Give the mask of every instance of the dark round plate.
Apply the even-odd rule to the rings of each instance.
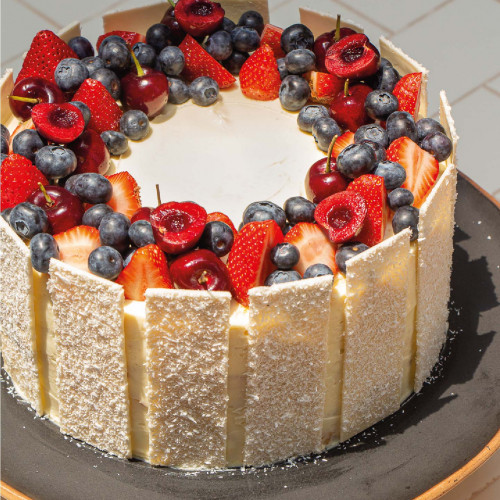
[[[449,337],[432,383],[425,385],[421,393],[409,399],[399,411],[342,446],[321,455],[271,467],[258,469],[187,473],[166,468],[156,468],[138,461],[128,461],[109,457],[75,440],[63,437],[53,423],[36,417],[26,404],[11,395],[8,382],[2,382],[1,424],[2,428],[2,481],[26,494],[38,499],[160,499],[214,499],[275,498],[300,499],[312,497],[334,499],[409,499],[425,491],[457,470],[474,457],[497,432],[500,422],[500,335],[496,335],[500,322],[500,209],[462,176],[459,179],[453,271]]]

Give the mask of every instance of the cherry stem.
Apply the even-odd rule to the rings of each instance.
[[[336,28],[334,40],[337,42],[340,40],[340,33],[341,25],[340,27],[341,19],[341,14],[337,15]]]
[[[42,102],[42,100],[38,98],[34,98],[24,97],[19,96],[9,95],[9,98],[13,100],[30,103],[37,104]]]
[[[144,72],[134,52],[132,48],[130,48],[130,53],[136,68],[137,74],[139,77],[144,76],[145,73]]]
[[[46,200],[48,206],[50,207],[54,205],[54,201],[52,200],[50,196],[47,192],[43,184],[39,182],[38,185],[44,196]]]
[[[158,205],[159,207],[162,203],[161,202],[160,189],[159,184],[156,184],[156,188],[157,196]]]
[[[329,146],[327,160],[326,166],[325,173],[330,173],[331,171],[331,159],[334,146],[338,136],[336,134],[332,139],[332,140]]]
[[[349,79],[346,79],[345,83],[344,84],[344,96],[346,97],[350,96],[349,91]]]
[[[172,0],[168,0],[170,4],[173,8],[175,8],[175,4],[176,5],[174,1]]]

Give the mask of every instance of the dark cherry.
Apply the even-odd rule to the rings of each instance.
[[[372,122],[365,110],[365,102],[367,95],[373,90],[368,85],[362,84],[356,84],[349,87],[349,80],[346,80],[344,89],[337,94],[330,105],[330,111],[332,116],[343,129],[348,129],[354,133],[361,126]]]
[[[325,33],[317,37],[315,41],[313,50],[316,56],[316,66],[318,71],[323,72],[327,72],[325,64],[325,59],[326,53],[328,49],[336,40],[335,38],[336,30]],[[358,33],[351,28],[343,27],[340,30],[340,35],[339,40],[353,34]]]
[[[136,211],[133,215],[131,219],[131,224],[139,220],[145,220],[149,222],[150,222],[151,213],[154,209],[150,207],[142,207]]]
[[[104,175],[109,168],[110,156],[108,149],[98,133],[91,129],[87,129],[74,141],[67,146],[75,153],[77,160],[77,167],[74,174],[87,173],[92,172]]]
[[[193,37],[203,37],[217,31],[222,25],[225,12],[220,3],[213,2],[209,0],[178,0],[175,6],[175,16],[182,28]]]
[[[175,16],[174,8],[172,6],[168,8],[160,22],[170,28],[170,39],[173,45],[179,45],[185,37],[186,33],[182,28],[177,20]]]

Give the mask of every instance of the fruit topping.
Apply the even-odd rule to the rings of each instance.
[[[368,246],[362,243],[352,242],[354,243],[345,244],[338,248],[336,255],[336,263],[340,271],[345,274],[347,261],[366,250],[368,250]]]
[[[58,145],[49,145],[41,148],[35,155],[35,165],[48,179],[55,180],[67,177],[75,171],[77,164],[76,156],[72,150]]]
[[[112,280],[116,279],[123,269],[123,259],[120,253],[116,249],[109,246],[101,246],[90,253],[88,262],[89,272],[106,279]]]
[[[273,220],[283,229],[286,223],[286,215],[283,209],[271,201],[260,201],[258,202],[254,202],[247,206],[243,214],[243,224],[248,224],[249,222]]]
[[[416,142],[418,137],[417,128],[412,116],[407,111],[395,111],[387,118],[386,127],[389,143],[394,142],[397,138],[405,136]]]
[[[125,251],[129,245],[129,240],[128,233],[130,226],[130,220],[121,213],[114,212],[109,214],[108,214],[103,217],[99,226],[99,233],[101,244],[105,246],[109,246],[114,248],[121,252]]]
[[[315,204],[305,198],[299,196],[295,196],[290,198],[285,201],[284,207],[285,213],[290,224],[294,225],[300,222],[314,222],[314,218]]]
[[[27,127],[26,129],[18,131],[16,130],[12,138],[11,147],[13,153],[23,156],[33,162],[35,161],[36,153],[46,145],[46,141],[39,135],[37,131]]]
[[[175,15],[175,6],[171,5],[166,11],[163,17],[160,22],[168,27],[170,31],[169,38],[172,44],[176,46],[180,44],[184,38],[186,34],[179,23]]]
[[[396,209],[392,220],[392,224],[393,230],[395,234],[400,232],[407,228],[411,228],[411,234],[410,241],[415,241],[418,237],[418,228],[419,212],[418,208],[411,206],[403,206]]]
[[[71,228],[71,229],[53,236],[59,248],[60,256],[60,260],[75,267],[84,271],[88,271],[88,259],[91,252],[100,246],[99,232],[96,228],[82,225]]]
[[[314,52],[310,50],[306,49],[295,49],[286,54],[285,58],[285,62],[286,68],[289,74],[301,75],[304,73],[311,71],[315,69],[316,58]]]
[[[84,119],[85,127],[87,126],[90,120],[91,116],[90,110],[87,105],[79,101],[71,101],[70,104],[74,106],[80,110]]]
[[[84,173],[70,177],[71,183],[68,180],[65,185],[66,188],[79,197],[82,202],[93,204],[106,203],[111,199],[113,188],[111,182],[105,177],[99,174],[93,173]]]
[[[358,128],[354,135],[354,143],[360,143],[365,140],[368,140],[379,144],[385,149],[389,144],[387,132],[380,125],[374,124],[367,124],[369,125],[364,125]]]
[[[445,161],[450,155],[452,151],[453,147],[451,140],[442,132],[434,132],[429,134],[423,138],[420,144],[421,148],[433,155],[439,162]]]
[[[411,73],[402,77],[395,86],[393,92],[397,99],[399,104],[398,109],[400,111],[406,111],[412,115],[415,120],[419,110],[422,73]]]
[[[281,83],[279,90],[279,94],[280,102],[283,108],[289,111],[299,111],[307,102],[311,94],[311,91],[308,82],[303,77],[296,75],[288,75]]]
[[[117,31],[112,31],[99,36],[96,45],[96,47],[99,51],[102,41],[111,36],[117,36],[121,38],[131,47],[137,43],[146,41],[144,35],[134,32],[129,31],[125,31],[115,30]]]
[[[64,144],[74,141],[83,132],[85,125],[82,113],[74,106],[68,103],[59,104],[53,103],[41,103],[33,107],[32,112],[32,120],[38,132],[47,139],[54,142]]]
[[[162,50],[158,56],[157,60],[159,68],[165,75],[172,76],[177,76],[181,73],[184,68],[185,63],[185,59],[184,55],[182,51],[179,47],[175,46],[167,46]],[[217,32],[220,33],[224,33],[225,36],[230,36],[225,32]]]
[[[153,48],[157,54],[159,53],[166,47],[171,44],[170,37],[171,33],[169,27],[160,22],[149,27],[146,33],[146,40],[147,44]]]
[[[332,270],[329,266],[319,263],[321,264],[314,264],[308,267],[304,273],[303,278],[305,279],[323,276],[330,275],[334,275]]]
[[[213,2],[209,0],[178,0],[175,6],[175,17],[184,31],[195,37],[200,37],[208,35],[219,29],[222,25],[224,14],[224,10],[219,3]]]
[[[404,182],[406,178],[406,171],[400,164],[396,162],[388,161],[385,160],[378,163],[373,173],[374,175],[382,177],[384,179],[384,183],[387,190],[393,190],[400,187]]]
[[[129,110],[124,113],[120,119],[120,131],[131,140],[138,141],[144,139],[150,131],[149,120],[147,116],[143,111],[137,110]]]
[[[209,250],[214,253],[218,258],[228,254],[231,249],[234,242],[234,234],[231,228],[226,223],[219,221],[206,222],[205,228],[199,241],[200,248],[204,248]]]
[[[156,52],[153,47],[145,43],[139,42],[132,47],[132,50],[137,58],[137,59],[142,67],[146,66],[154,68],[157,59]]]
[[[243,26],[255,29],[260,35],[263,31],[264,27],[264,20],[262,15],[258,12],[254,10],[250,10],[243,13],[240,17],[238,22],[238,26]]]
[[[276,245],[272,250],[270,256],[272,262],[278,269],[283,270],[289,270],[298,264],[300,257],[299,249],[294,245],[290,243],[287,242]]]
[[[68,41],[68,45],[77,55],[79,59],[83,59],[86,57],[90,57],[94,56],[94,49],[90,41],[86,38],[82,36],[77,36],[72,38]]]
[[[228,270],[225,264],[212,252],[206,249],[199,249],[190,252],[177,258],[171,265],[170,270],[172,279],[179,288],[198,290],[223,291],[231,291],[231,282]]]
[[[431,118],[422,118],[416,122],[417,136],[417,140],[419,141],[423,140],[426,135],[436,132],[446,133],[441,123]]]
[[[90,129],[84,131],[76,140],[67,146],[73,151],[76,156],[77,164],[74,174],[85,173],[97,173],[104,175],[107,171],[109,167],[110,155],[104,142],[96,131]]]
[[[112,194],[111,198],[107,203],[114,211],[124,214],[127,218],[131,219],[136,212],[141,208],[140,189],[136,181],[128,172],[124,171],[106,177],[112,185]]]
[[[11,226],[18,235],[25,240],[29,240],[37,234],[48,232],[49,228],[49,223],[47,215],[43,209],[29,202],[22,202],[13,207],[9,216],[9,222]]]
[[[241,52],[253,52],[259,47],[260,43],[260,38],[258,33],[255,29],[243,26],[236,26],[231,32],[231,37],[232,43],[235,49]]]
[[[387,59],[381,57],[380,67],[374,75],[368,79],[367,83],[374,89],[382,90],[384,91],[393,92],[395,86],[400,79],[401,78],[398,72]]]
[[[294,270],[274,270],[266,279],[264,285],[269,286],[297,281],[302,279],[300,274]]]
[[[376,158],[374,150],[367,143],[360,143],[358,144],[353,144],[341,151],[337,158],[337,168],[340,173],[346,177],[353,179],[372,171],[375,166]]]
[[[271,24],[266,24],[263,29],[260,40],[260,45],[262,46],[265,44],[269,45],[273,51],[275,59],[283,58],[285,55],[285,53],[281,47],[281,37],[284,29],[278,27]]]
[[[332,157],[337,158],[341,151],[342,151],[348,146],[354,143],[354,133],[350,131],[346,131],[336,139],[336,141],[332,151]]]
[[[395,210],[400,207],[404,206],[408,206],[412,205],[414,201],[414,197],[411,191],[404,188],[396,188],[388,194],[388,202],[391,209]]]
[[[398,110],[398,100],[393,94],[387,91],[375,90],[368,94],[365,101],[365,109],[369,117],[375,120],[386,121],[390,114]]]
[[[50,261],[51,258],[59,259],[59,251],[57,243],[52,235],[45,233],[38,233],[30,240],[30,250],[32,267],[37,271],[43,273],[48,273]]]
[[[130,226],[128,233],[129,238],[133,245],[139,248],[146,246],[150,244],[155,244],[154,236],[151,224],[148,220],[135,220]]]
[[[311,30],[306,26],[302,24],[293,24],[285,29],[282,34],[280,44],[281,42],[281,47],[286,54],[293,50],[302,48],[312,50],[314,46],[314,36]]]
[[[297,118],[297,123],[300,129],[305,132],[312,133],[312,127],[315,121],[319,118],[328,118],[330,115],[327,108],[325,106],[317,104],[311,104],[303,107],[300,111]]]
[[[82,224],[85,225],[94,227],[98,229],[101,222],[104,216],[110,213],[113,213],[113,209],[109,205],[105,204],[98,204],[92,206],[85,211],[82,218]]]
[[[303,76],[308,80],[311,91],[311,100],[317,103],[328,105],[330,105],[337,94],[343,90],[344,86],[344,79],[339,78],[336,76],[329,73],[315,71],[311,71]]]
[[[369,86],[362,84],[353,85],[349,87],[349,80],[346,80],[344,88],[336,94],[330,105],[331,115],[343,129],[347,129],[354,132],[361,126],[370,123],[370,118],[365,109],[365,103],[367,96],[373,91]]]
[[[231,229],[234,235],[236,236],[237,232],[237,231],[233,223],[229,217],[223,213],[219,212],[212,212],[207,215],[207,223],[214,221],[220,221],[226,223]]]
[[[107,148],[110,154],[114,156],[119,156],[126,153],[128,150],[128,139],[123,133],[116,131],[111,130],[109,131],[102,132],[100,136]]]
[[[145,301],[145,291],[150,288],[173,288],[165,256],[158,246],[153,244],[137,249],[133,254],[129,262],[117,278],[116,283],[121,284],[124,288],[125,299],[132,300]]]
[[[215,103],[219,96],[219,87],[216,81],[210,77],[202,76],[195,79],[189,86],[189,92],[193,102],[200,106],[209,106]]]
[[[241,52],[234,50],[229,58],[223,61],[223,66],[233,75],[239,75],[241,69],[246,60],[250,57],[248,53]]]
[[[65,58],[59,62],[55,70],[54,75],[55,82],[62,91],[67,92],[75,92],[87,77],[89,77],[89,73],[87,67],[79,59],[71,58]]]

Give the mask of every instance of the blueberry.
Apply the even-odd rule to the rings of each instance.
[[[374,142],[370,140],[361,140],[360,143],[369,145],[374,151],[375,153],[375,164],[379,164],[378,163],[386,160],[386,150],[378,143]]]
[[[394,233],[396,234],[403,230],[407,228],[411,228],[411,234],[410,241],[415,241],[418,237],[418,230],[419,210],[412,206],[403,206],[396,209],[392,221],[392,225]]]
[[[142,247],[146,246],[150,244],[155,244],[155,239],[153,233],[152,227],[150,222],[145,220],[138,220],[131,225],[128,231],[128,235],[132,243],[137,247]]]
[[[91,273],[106,279],[113,280],[117,278],[123,268],[123,259],[120,253],[116,249],[109,246],[101,246],[91,252],[88,259],[88,267]]]
[[[221,221],[212,221],[207,223],[199,241],[200,248],[204,248],[212,251],[219,257],[221,257],[228,254],[231,249],[234,242],[234,235],[229,225]]]
[[[286,221],[286,215],[283,209],[271,201],[261,201],[257,202],[254,202],[247,206],[243,215],[243,224],[254,221],[275,220],[280,227],[284,228]]]
[[[166,25],[159,23],[153,25],[147,30],[146,35],[146,43],[153,47],[156,52],[159,53],[170,43],[169,39],[171,31]]]
[[[149,120],[145,113],[139,110],[129,110],[123,114],[120,120],[120,131],[132,140],[138,141],[144,138],[149,133]]]
[[[124,252],[123,261],[123,267],[126,267],[130,262],[137,249],[136,247],[133,247],[128,249]]]
[[[78,108],[82,114],[84,119],[85,126],[87,126],[89,122],[91,117],[91,113],[90,110],[86,104],[80,101],[70,101],[69,103],[74,106]]]
[[[382,90],[376,90],[369,93],[365,101],[365,109],[368,116],[375,120],[386,120],[390,114],[397,110],[399,105],[398,100],[392,93]]]
[[[359,127],[355,133],[354,138],[355,142],[359,143],[364,140],[369,140],[380,144],[383,148],[387,148],[389,144],[387,133],[382,127],[376,124],[367,124]]]
[[[255,29],[242,26],[238,26],[231,31],[231,35],[232,43],[235,49],[241,52],[250,52],[255,51],[259,47],[260,43],[260,38],[259,34]]]
[[[390,64],[382,66],[381,64],[374,76],[370,78],[368,82],[373,89],[380,90],[390,92],[392,93],[396,84],[401,78],[397,70]]]
[[[290,198],[285,201],[284,208],[285,213],[289,222],[294,225],[300,222],[314,222],[314,214],[316,205],[307,199],[300,196],[296,196]]]
[[[123,214],[116,212],[108,214],[103,217],[99,226],[99,232],[101,244],[107,246],[111,246],[119,251],[123,251],[129,246],[129,238],[128,233],[130,226],[130,220]]]
[[[299,111],[307,102],[311,93],[308,82],[303,78],[297,75],[289,75],[282,81],[279,92],[280,102],[283,108],[289,111]]]
[[[77,174],[69,177],[65,180],[63,181],[64,183],[63,185],[65,189],[72,193],[72,194],[76,195],[75,186],[77,181],[81,174]]]
[[[354,179],[360,176],[371,172],[374,168],[376,159],[374,150],[369,145],[360,143],[362,144],[353,144],[348,146],[338,155],[337,162],[337,168],[340,173],[346,177]]]
[[[100,68],[93,72],[90,76],[92,79],[100,81],[106,88],[113,98],[113,99],[117,100],[120,98],[121,86],[120,80],[115,72],[110,69],[106,68]]]
[[[445,133],[444,127],[437,121],[431,118],[422,118],[416,122],[417,134],[417,139],[420,143],[426,136],[434,132],[438,132]]]
[[[291,282],[296,281],[302,279],[300,274],[296,271],[292,270],[276,270],[271,273],[266,279],[264,285],[269,286]]]
[[[71,58],[65,58],[59,62],[54,72],[54,78],[56,83],[63,92],[73,92],[77,90],[83,82],[83,81],[89,77],[89,73],[87,67],[79,59]]]
[[[85,211],[82,220],[82,224],[85,225],[97,228],[98,229],[103,217],[108,214],[113,213],[113,209],[108,205],[103,203],[98,204],[94,205]]]
[[[191,83],[189,88],[192,100],[196,104],[200,106],[208,106],[216,102],[218,98],[219,94],[219,86],[215,80],[206,76],[202,76],[197,78]]]
[[[391,143],[398,138],[404,136],[408,137],[413,141],[417,142],[417,130],[416,125],[411,114],[404,111],[395,111],[387,118],[386,125],[386,129],[389,141]]]
[[[9,225],[10,225],[10,214],[12,210],[12,207],[9,208],[5,209],[0,213],[0,214]]]
[[[304,106],[300,111],[298,115],[297,122],[300,129],[306,132],[312,133],[312,127],[315,121],[319,118],[326,118],[330,117],[329,111],[325,106],[317,104],[313,104]]]
[[[3,154],[7,155],[9,150],[9,144],[7,139],[3,136],[1,136],[1,154]]]
[[[76,53],[79,59],[83,59],[87,57],[91,57],[94,56],[94,49],[91,43],[87,38],[81,36],[77,36],[72,38],[68,41],[68,44],[72,50]]]
[[[403,206],[408,206],[412,205],[414,201],[414,197],[412,192],[407,189],[403,188],[396,188],[388,194],[388,200],[390,208],[394,210]]]
[[[206,50],[215,60],[222,61],[226,59],[231,55],[233,51],[232,40],[231,34],[226,31],[222,30],[214,33],[209,37],[206,43]]]
[[[264,28],[264,20],[262,16],[258,11],[250,10],[243,13],[240,17],[238,22],[238,26],[243,26],[255,29],[260,36]]]
[[[298,74],[300,75],[309,71],[312,71],[315,67],[316,62],[316,58],[315,53],[310,50],[306,49],[295,49],[286,54],[285,60],[286,68],[290,74]]]
[[[281,58],[277,59],[278,70],[280,75],[280,79],[283,80],[290,74],[287,69],[286,64],[285,58]]]
[[[30,242],[31,263],[35,270],[42,273],[48,273],[50,261],[51,258],[59,259],[59,248],[53,236],[47,233],[39,233],[34,235]]]
[[[354,242],[352,243],[345,244],[338,248],[335,256],[335,260],[338,267],[341,272],[345,274],[346,272],[346,264],[348,260],[366,250],[369,248],[366,244]]]
[[[293,50],[301,48],[313,50],[314,42],[314,36],[310,29],[302,24],[293,24],[284,30],[281,37],[281,46],[285,53],[291,52]]]
[[[126,153],[128,150],[128,139],[123,133],[111,130],[109,131],[105,131],[101,133],[101,138],[105,144],[110,154],[114,156],[119,156]]]
[[[27,129],[16,134],[12,141],[12,149],[15,154],[19,154],[27,158],[32,162],[34,162],[36,153],[47,144],[36,131],[37,130]]]
[[[272,262],[281,270],[288,270],[293,268],[299,261],[300,257],[300,253],[297,247],[289,243],[281,243],[272,248],[270,256]]]
[[[162,72],[170,76],[176,76],[180,74],[184,68],[185,62],[185,58],[182,50],[175,46],[168,46],[162,49],[158,57],[158,61]]]
[[[234,50],[229,58],[228,58],[222,62],[223,66],[233,75],[238,75],[243,65],[248,58],[249,54],[245,52],[241,52],[236,50]]]
[[[387,190],[392,190],[398,188],[403,184],[406,179],[406,170],[399,163],[390,161],[381,161],[377,166],[373,172],[373,174],[383,177],[385,186]]]
[[[5,125],[1,124],[0,125],[1,133],[1,137],[5,138],[8,142],[10,139],[10,133],[8,129]]]
[[[21,237],[27,240],[29,240],[39,233],[46,233],[49,229],[49,223],[47,215],[43,209],[29,202],[22,202],[12,208],[10,215],[10,224],[14,231]]]
[[[333,271],[326,265],[321,263],[317,263],[310,266],[305,270],[303,277],[305,279],[312,278],[329,275],[333,275]]]
[[[174,104],[181,104],[189,100],[191,96],[190,92],[189,87],[184,81],[179,78],[172,77],[168,77],[169,91],[168,102]]]
[[[92,56],[94,57],[87,57],[81,60],[81,61],[86,67],[90,75],[95,71],[101,68],[104,68],[104,62],[101,58],[97,56]]]
[[[121,37],[117,35],[110,35],[102,40],[100,45],[99,46],[98,51],[98,55],[102,60],[102,55],[103,51],[107,44],[113,42],[115,43],[119,43],[127,47],[127,42]]]
[[[1,153],[0,154],[0,164],[4,162],[3,161],[9,156],[7,154]]]
[[[57,145],[49,145],[41,148],[35,155],[35,165],[48,179],[55,180],[66,177],[75,171],[77,166],[77,159],[75,153],[70,149]]]
[[[106,203],[111,199],[113,187],[110,181],[100,174],[94,173],[84,173],[78,175],[76,180],[71,187],[75,194],[79,197],[82,202],[94,204]],[[65,187],[72,192],[68,187],[68,182],[66,182]]]
[[[326,152],[329,148],[334,136],[338,136],[342,133],[337,123],[333,118],[327,117],[320,117],[313,122],[312,129],[312,134],[316,142],[319,149]]]
[[[105,68],[118,72],[122,72],[130,68],[131,62],[131,56],[127,45],[116,41],[109,41],[100,52],[100,55],[103,60]]]
[[[380,67],[384,68],[385,67],[393,67],[392,63],[387,59],[383,57],[381,57],[380,60]]]
[[[132,49],[140,64],[142,66],[154,67],[156,60],[156,52],[152,46],[142,42],[137,42]]]
[[[225,31],[229,33],[236,27],[236,25],[233,21],[226,17],[223,18],[222,29]]]
[[[421,148],[430,153],[440,162],[446,160],[450,155],[452,151],[453,146],[451,141],[444,133],[440,132],[433,132],[424,137],[420,144]]]

